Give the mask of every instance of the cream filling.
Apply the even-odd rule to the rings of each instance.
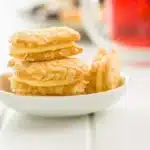
[[[55,80],[43,82],[34,80],[31,80],[21,79],[17,77],[18,78],[14,77],[11,77],[11,79],[15,79],[16,81],[24,83],[29,85],[32,86],[46,87],[55,86],[61,86],[71,84],[75,83],[73,82],[69,82],[68,80],[58,81]]]
[[[70,47],[75,46],[75,43],[73,42],[67,42],[69,43],[64,43],[55,45],[51,45],[43,47],[29,48],[21,48],[13,47],[9,48],[11,49],[10,53],[13,54],[17,54],[32,53],[36,53],[48,51],[55,51],[61,49]]]

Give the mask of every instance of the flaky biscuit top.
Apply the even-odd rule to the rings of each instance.
[[[50,27],[52,28],[48,28],[33,30],[28,30],[17,32],[12,35],[10,39],[10,42],[13,46],[23,48],[32,48],[45,45],[52,44],[58,44],[70,41],[75,41],[80,40],[80,34],[76,31],[70,28],[66,27]]]
[[[16,76],[20,79],[23,80],[33,81],[48,82],[53,80],[54,81],[58,81],[63,83],[64,80],[67,85],[66,81],[67,82],[70,84],[71,83],[73,83],[79,80],[83,80],[88,76],[89,70],[88,66],[83,62],[79,59],[75,58],[67,58],[69,59],[64,59],[51,61],[39,62],[26,62],[14,59],[10,61],[9,62],[9,66],[13,68]]]

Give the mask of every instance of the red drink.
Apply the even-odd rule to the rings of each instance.
[[[112,27],[111,28],[110,33],[111,39],[116,40],[116,41],[127,45],[138,46],[150,46],[150,0],[106,0],[106,12],[108,15],[107,20],[112,22],[107,22],[108,26]]]

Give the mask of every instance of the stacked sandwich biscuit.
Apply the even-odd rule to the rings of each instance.
[[[121,76],[120,71],[120,65],[118,57],[116,51],[113,50],[109,53],[106,52],[105,49],[99,49],[94,59],[93,59],[89,75],[90,77],[89,79],[89,83],[87,87],[87,93],[93,93],[97,92],[106,91],[117,88],[118,87],[124,83],[124,78]]]
[[[54,27],[50,28],[37,30],[25,31],[18,32],[13,35],[10,40],[10,55],[14,58],[9,61],[9,66],[13,68],[15,74],[10,78],[11,83],[11,87],[12,91],[18,94],[23,95],[71,95],[84,94],[88,81],[86,82],[89,71],[89,69],[87,65],[79,59],[75,58],[68,57],[82,52],[82,48],[75,44],[75,41],[80,40],[80,34],[74,30],[67,27]]]

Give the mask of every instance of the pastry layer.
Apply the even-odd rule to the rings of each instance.
[[[15,80],[17,80],[19,82],[27,84],[31,86],[45,87],[49,87],[52,86],[50,87],[59,86],[73,84],[74,82],[78,82],[76,81],[72,82],[74,81],[62,80],[56,80],[44,81],[40,81],[31,79],[27,79],[23,78],[22,79],[16,76]]]
[[[78,82],[77,82],[73,84],[62,86],[46,87],[31,86],[27,84],[20,82],[14,78],[11,78],[11,86],[12,92],[15,92],[16,94],[25,95],[42,95],[40,96],[49,95],[73,95],[84,94],[85,92],[85,90],[87,83],[82,81]]]
[[[69,58],[65,59],[49,61],[35,62],[30,62],[22,61],[14,59],[9,62],[9,66],[11,66],[14,70],[15,75],[20,79],[26,81],[36,81],[45,82],[47,81],[60,84],[63,83],[67,84],[73,83],[80,80],[84,80],[89,74],[89,69],[87,65],[79,59],[75,58]]]
[[[23,54],[30,53],[34,53],[49,52],[47,51],[53,52],[57,50],[60,50],[66,48],[73,47],[77,47],[74,42],[70,42],[66,43],[62,43],[54,45],[49,45],[41,47],[31,48],[20,48],[11,46],[10,49],[10,54],[14,55],[17,54]]]
[[[49,51],[34,53],[24,53],[20,54],[12,53],[9,54],[13,57],[27,61],[46,61],[50,60],[59,59],[65,58],[69,56],[75,55],[80,53],[84,50],[76,45],[74,45],[74,46],[66,48],[61,49],[59,50],[53,51]]]
[[[13,46],[18,47],[27,48],[36,47],[49,44],[58,44],[64,42],[80,40],[80,34],[76,31],[70,28],[66,27],[50,27],[52,28],[48,28],[33,30],[29,30],[17,32],[14,34],[12,36],[10,40]]]

